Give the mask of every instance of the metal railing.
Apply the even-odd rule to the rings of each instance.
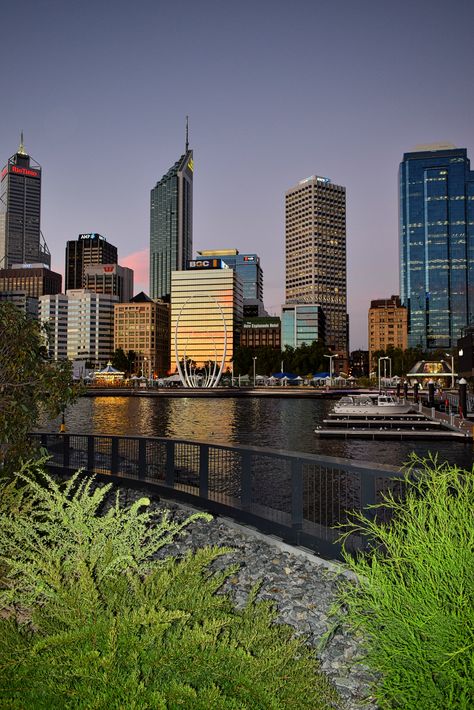
[[[382,501],[382,493],[388,490],[402,490],[402,474],[394,467],[323,456],[254,447],[232,446],[177,439],[73,434],[56,434],[40,432],[31,435],[50,455],[49,467],[52,471],[69,474],[79,469],[115,483],[145,490],[156,495],[187,502],[216,514],[225,514],[269,534],[278,535],[288,542],[308,547],[327,559],[341,558],[341,545],[336,541],[342,531],[334,527],[345,524],[352,511],[359,511]],[[345,546],[354,551],[364,547],[364,540],[352,534]],[[388,513],[383,508],[377,510],[377,516],[387,517]]]

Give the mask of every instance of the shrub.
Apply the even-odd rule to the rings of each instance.
[[[159,518],[148,509],[144,498],[125,510],[118,501],[99,516],[110,486],[93,488],[91,481],[75,476],[62,488],[39,467],[24,467],[18,477],[23,484],[20,493],[10,485],[3,500],[16,500],[14,511],[11,505],[0,512],[0,545],[4,579],[1,599],[7,612],[0,621],[0,655],[2,708],[27,710],[31,708],[130,708],[275,709],[286,707],[312,709],[337,707],[337,700],[326,679],[318,674],[315,657],[302,641],[293,638],[289,627],[275,625],[271,605],[255,601],[255,589],[242,613],[235,611],[227,594],[215,594],[235,568],[213,573],[208,566],[228,549],[205,548],[180,560],[157,560],[154,553],[200,513],[177,525],[164,514]]]
[[[345,586],[341,593],[341,601],[347,607],[350,624],[355,628],[361,629],[366,640],[367,659],[372,668],[381,674],[381,681],[375,692],[381,707],[425,710],[469,709],[474,705],[473,659],[474,655],[474,478],[472,473],[431,460],[414,460],[405,475],[406,495],[401,501],[388,494],[384,503],[393,513],[391,525],[384,525],[375,518],[356,514],[348,533],[357,529],[368,538],[372,550],[355,558],[345,553],[346,564],[358,575],[358,584]]]

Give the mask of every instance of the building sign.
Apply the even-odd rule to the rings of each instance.
[[[193,158],[190,158],[190,159],[187,164],[188,169],[192,172],[194,171],[194,163]]]
[[[245,323],[244,321],[243,328],[246,329],[279,329],[280,327],[280,323]]]
[[[79,234],[78,240],[82,240],[99,239],[105,239],[100,234],[96,233],[88,233],[86,234]]]
[[[85,275],[90,276],[113,275],[117,274],[117,264],[100,264],[98,265],[87,265],[85,268]]]
[[[35,170],[24,168],[22,168],[14,165],[10,167],[10,172],[16,174],[25,176],[30,177],[39,177],[39,172]]]
[[[243,259],[244,262],[253,262],[255,261],[255,257],[253,256],[244,256]]]
[[[188,269],[220,269],[224,268],[223,263],[221,259],[203,259],[199,260],[194,260],[188,261]]]

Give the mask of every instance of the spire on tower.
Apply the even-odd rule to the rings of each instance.
[[[20,136],[20,144],[17,153],[21,155],[27,155],[24,146],[23,131],[22,129]]]
[[[189,138],[188,115],[186,117],[186,137],[185,152],[187,155],[187,153],[189,149]]]

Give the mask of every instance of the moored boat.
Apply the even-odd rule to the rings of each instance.
[[[334,414],[341,415],[349,415],[353,414],[362,415],[380,415],[391,416],[395,414],[406,414],[413,410],[413,406],[408,403],[401,402],[389,394],[355,394],[343,396],[334,406]]]

